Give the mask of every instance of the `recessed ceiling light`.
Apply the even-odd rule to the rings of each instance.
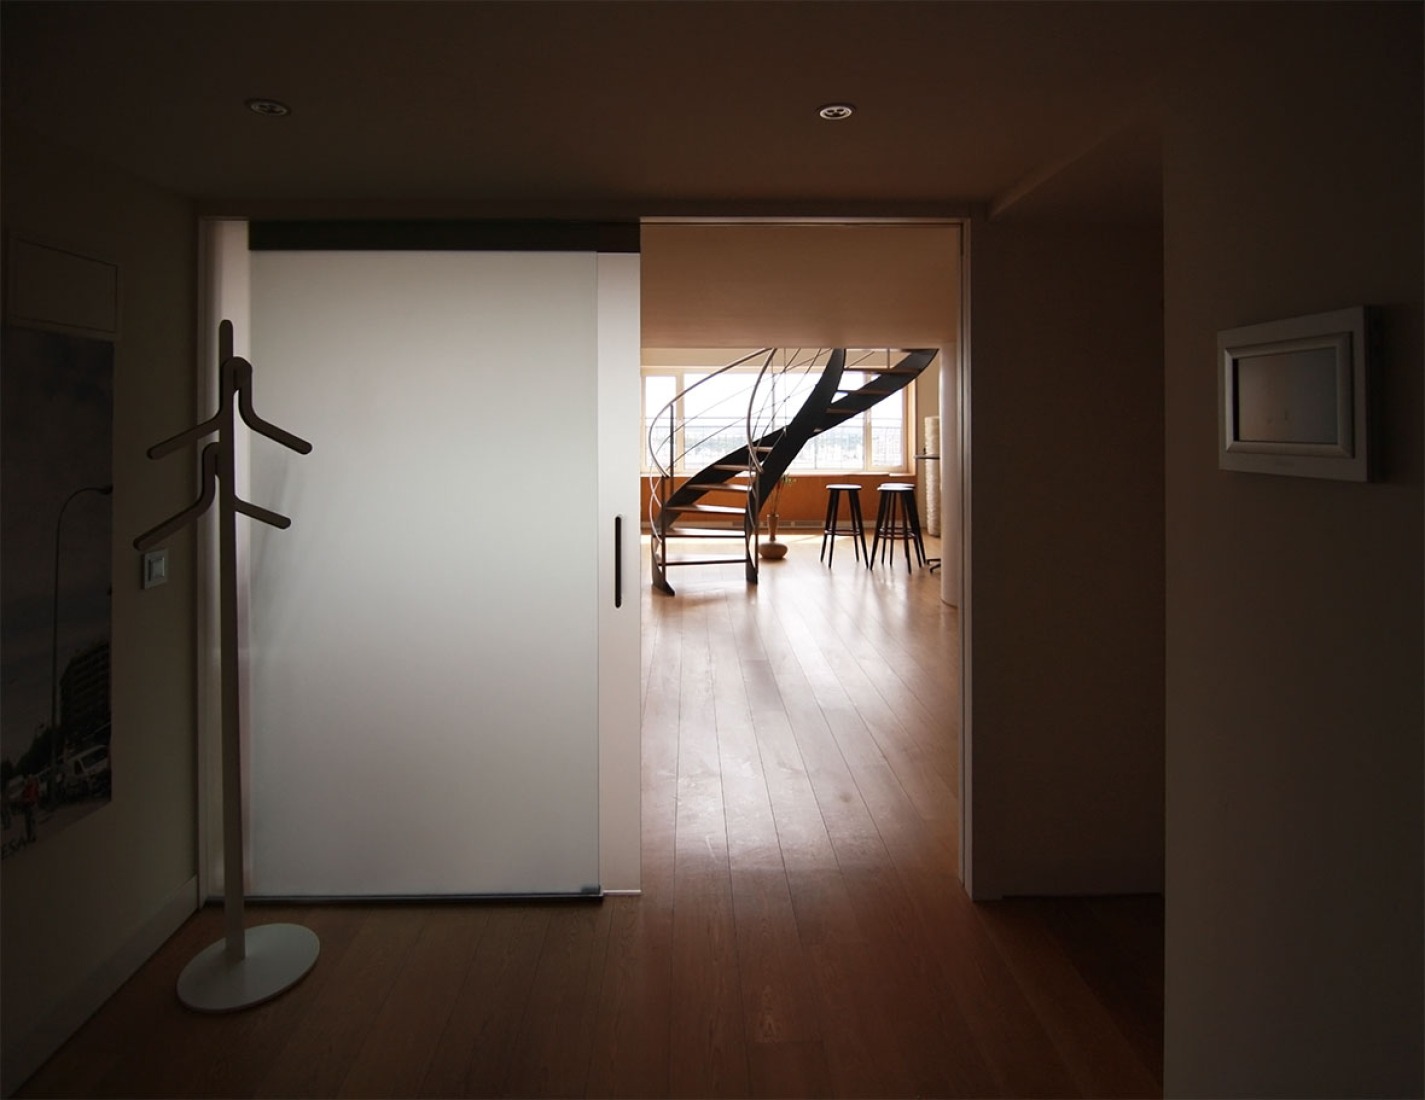
[[[853,105],[846,103],[832,103],[820,107],[818,111],[819,116],[824,120],[837,121],[851,117],[855,110]]]
[[[272,99],[255,98],[246,100],[246,106],[256,114],[272,117],[279,117],[289,115],[291,110],[286,104]]]

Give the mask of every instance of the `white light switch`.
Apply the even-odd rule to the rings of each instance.
[[[168,578],[168,557],[166,547],[143,553],[142,587],[146,589],[165,583]]]

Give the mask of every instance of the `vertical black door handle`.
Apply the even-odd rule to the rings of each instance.
[[[622,608],[622,515],[616,515],[614,522],[614,604],[615,608]]]

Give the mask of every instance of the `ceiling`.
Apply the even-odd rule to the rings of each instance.
[[[690,224],[647,224],[640,235],[641,313],[644,347],[787,346],[952,347],[960,331],[960,229],[958,225]]]
[[[218,210],[343,215],[369,210],[555,217],[954,213],[982,203],[997,216],[1137,220],[1157,218],[1162,203],[1153,107],[1189,39],[1191,5],[1114,3],[802,2],[608,2],[601,0],[486,2],[76,2],[6,0],[0,7],[4,117]],[[243,106],[252,97],[277,98],[292,107],[288,117],[260,117]],[[848,121],[822,122],[817,107],[844,100],[858,109]]]

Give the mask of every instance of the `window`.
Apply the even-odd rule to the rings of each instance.
[[[665,362],[684,358],[683,365],[644,365],[643,370],[642,456],[644,472],[655,472],[654,449],[665,466],[671,453],[677,474],[691,474],[746,444],[749,400],[766,355],[751,355],[745,363],[719,374],[722,367],[740,357],[738,350],[718,350],[697,357],[686,351],[645,352],[646,356]],[[888,472],[908,469],[906,424],[909,418],[912,386],[908,386],[841,424],[811,438],[790,466],[791,472]],[[784,410],[769,425],[780,426],[801,407],[820,374],[814,372],[796,371],[777,376],[775,382],[777,406]],[[883,349],[850,349],[840,388],[852,392],[876,377],[870,372],[850,369],[858,365],[890,366],[900,359],[900,352]]]

